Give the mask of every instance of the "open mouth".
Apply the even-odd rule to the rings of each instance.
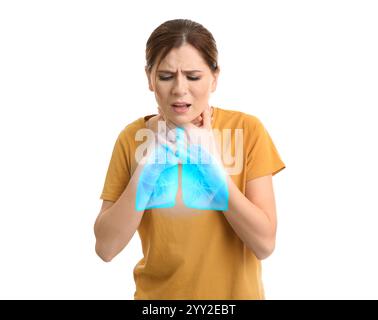
[[[184,113],[188,111],[191,105],[192,104],[175,104],[171,105],[173,109],[176,113]]]

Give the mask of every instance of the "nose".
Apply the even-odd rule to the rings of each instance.
[[[187,84],[185,79],[186,78],[180,75],[178,76],[177,76],[174,82],[172,90],[172,94],[178,96],[182,96],[186,94],[187,92]]]

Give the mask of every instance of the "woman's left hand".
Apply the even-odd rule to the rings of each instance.
[[[220,159],[220,153],[219,146],[217,142],[213,133],[212,122],[211,108],[207,107],[198,117],[191,122],[180,126],[185,130],[186,143],[188,147],[193,144],[200,144],[202,148],[207,151],[210,155],[214,157],[219,161]]]

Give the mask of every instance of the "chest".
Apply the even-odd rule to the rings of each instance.
[[[175,200],[175,204],[173,207],[161,209],[155,209],[156,211],[163,210],[165,214],[173,214],[175,215],[180,214],[185,215],[189,215],[194,213],[195,209],[189,208],[185,205],[183,201],[182,180],[182,166],[180,163],[178,166],[178,189]],[[190,193],[190,190],[186,191]]]

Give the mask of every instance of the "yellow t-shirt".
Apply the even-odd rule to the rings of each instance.
[[[193,215],[179,215],[165,214],[166,209],[146,209],[138,229],[144,256],[134,268],[134,279],[136,284],[135,299],[265,299],[262,278],[260,261],[250,249],[241,241],[220,211],[190,209]],[[264,175],[275,174],[285,168],[269,134],[259,119],[255,116],[241,112],[214,107],[212,128],[217,129],[231,129],[231,150],[235,150],[235,129],[243,129],[243,164],[241,172],[229,175],[244,195],[247,181]],[[153,114],[140,118],[126,126],[120,133],[116,141],[107,173],[101,199],[115,202],[125,189],[137,166],[134,154],[136,149],[144,141],[135,141],[135,134],[138,129],[147,128],[145,123]]]

